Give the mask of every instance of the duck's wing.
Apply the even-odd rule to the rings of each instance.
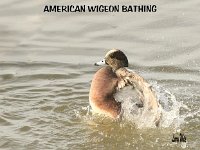
[[[159,104],[155,93],[152,89],[152,86],[142,77],[134,72],[131,71],[126,68],[121,68],[116,71],[116,75],[120,78],[118,85],[118,88],[122,88],[126,86],[126,85],[130,85],[132,86],[138,91],[140,98],[142,101],[144,105],[144,106],[148,107],[149,111],[150,109],[157,110],[159,106]]]

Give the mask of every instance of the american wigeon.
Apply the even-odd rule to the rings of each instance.
[[[101,114],[103,114],[112,118],[116,118],[119,117],[121,111],[121,103],[116,101],[114,97],[115,93],[126,86],[130,85],[131,86],[137,91],[139,99],[141,100],[141,104],[138,105],[138,107],[146,107],[150,110],[155,110],[155,111],[159,108],[159,104],[157,100],[156,96],[149,83],[143,78],[139,75],[134,72],[127,69],[128,65],[129,65],[128,60],[125,54],[120,50],[116,49],[113,49],[108,52],[103,60],[99,62],[95,63],[95,65],[101,65],[105,64],[108,66],[105,66],[98,70],[95,74],[92,80],[89,96],[89,101],[92,108],[94,112]],[[159,114],[156,118],[155,123],[158,124],[159,118],[160,120]]]

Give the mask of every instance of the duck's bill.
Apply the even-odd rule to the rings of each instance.
[[[95,63],[95,64],[93,65],[98,66],[106,65],[105,59],[104,59],[100,61]]]

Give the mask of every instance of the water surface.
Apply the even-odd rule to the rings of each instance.
[[[89,5],[102,4],[130,4],[149,4],[149,1],[126,1],[110,2],[104,1],[100,2],[87,0],[86,2],[61,0],[56,2],[52,0],[40,1],[10,0],[0,2],[0,116],[0,149],[105,149],[182,149],[180,143],[176,144],[171,142],[172,134],[178,128],[187,136],[187,149],[200,149],[200,118],[199,114],[200,98],[200,44],[199,40],[200,22],[198,9],[200,5],[198,0],[184,1],[174,1],[170,0],[161,2],[155,1],[150,2],[158,6],[158,12],[152,13],[43,13],[43,5],[52,4],[62,5],[73,4],[85,4]],[[177,113],[166,114],[166,122],[158,128],[137,128],[130,121],[118,122],[93,116],[88,109],[88,94],[92,77],[98,68],[93,66],[94,62],[99,61],[110,48],[118,48],[123,50],[129,58],[130,68],[135,70],[157,87],[158,95],[167,102],[171,102],[172,98],[179,105],[174,107]]]

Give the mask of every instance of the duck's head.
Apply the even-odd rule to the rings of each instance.
[[[115,71],[120,68],[124,67],[128,67],[128,60],[125,54],[120,50],[116,49],[113,49],[109,51],[108,50],[107,54],[106,54],[104,59],[94,64],[97,66],[102,65],[104,65],[105,64],[110,66],[113,70],[114,71]]]

